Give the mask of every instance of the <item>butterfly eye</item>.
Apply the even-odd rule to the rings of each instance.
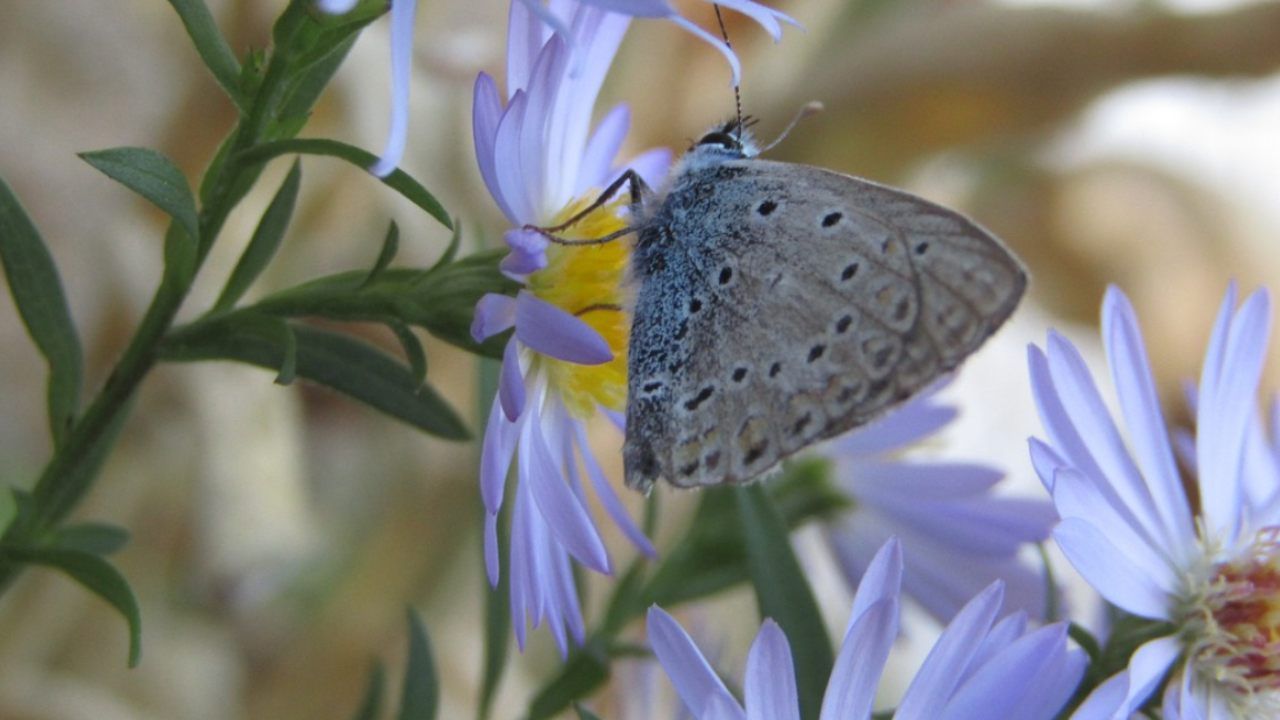
[[[699,146],[708,145],[719,145],[726,149],[733,150],[741,150],[741,144],[739,140],[726,132],[719,131],[709,133],[700,139],[698,143]]]

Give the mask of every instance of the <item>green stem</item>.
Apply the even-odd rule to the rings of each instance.
[[[231,150],[222,162],[209,170],[216,173],[212,192],[200,216],[198,249],[192,273],[165,272],[136,333],[104,384],[45,467],[33,489],[30,515],[11,527],[5,540],[20,537],[29,544],[41,542],[75,507],[91,487],[130,408],[137,389],[157,361],[157,347],[171,327],[175,317],[193,285],[195,277],[232,209],[236,206],[261,171],[261,163],[247,165],[239,160],[239,154],[264,140],[274,111],[280,103],[288,73],[288,52],[277,52],[272,58],[248,114],[235,126]],[[0,594],[10,586],[23,566],[0,554]]]

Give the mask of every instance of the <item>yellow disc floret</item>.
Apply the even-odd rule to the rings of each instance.
[[[578,317],[602,335],[615,357],[609,362],[591,367],[540,356],[536,362],[544,363],[552,387],[560,394],[569,410],[575,417],[586,418],[600,405],[613,410],[622,410],[626,399],[627,343],[631,324],[623,294],[623,284],[632,246],[626,237],[602,244],[577,246],[552,244],[547,251],[548,266],[528,277],[528,287],[536,296]],[[560,233],[564,237],[579,239],[600,238],[626,227],[625,201],[618,200],[602,206]],[[549,224],[555,225],[566,221],[589,206],[596,195],[589,193],[586,197],[571,203]]]

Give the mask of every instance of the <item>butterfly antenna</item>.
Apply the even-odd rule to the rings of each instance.
[[[737,140],[741,143],[744,126],[740,88],[739,84],[735,82],[734,87],[734,92],[736,115]],[[719,3],[713,3],[713,5],[718,23],[727,49],[732,53],[732,47],[723,18],[721,9]]]
[[[758,154],[764,154],[783,141],[796,126],[801,121],[825,109],[822,103],[818,101],[811,101],[800,108],[800,109],[779,136],[772,142],[761,150]]]

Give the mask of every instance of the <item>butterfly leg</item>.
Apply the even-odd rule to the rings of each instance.
[[[525,225],[524,229],[537,232],[554,243],[565,245],[594,245],[606,243],[633,232],[639,228],[632,225],[599,238],[575,239],[561,238],[558,233],[571,227],[609,202],[621,189],[624,184],[628,187],[632,209],[642,206],[645,197],[651,194],[652,190],[638,173],[631,169],[627,169],[588,206],[562,223],[554,226],[544,227]]]

